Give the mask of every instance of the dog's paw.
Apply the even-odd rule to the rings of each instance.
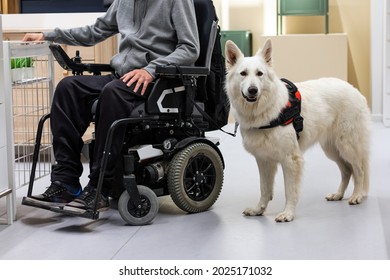
[[[255,208],[248,208],[243,211],[243,215],[248,216],[259,216],[263,215],[263,214],[265,210],[265,208],[259,208],[261,209]]]
[[[361,203],[364,197],[363,195],[359,194],[357,195],[352,195],[350,199],[349,200],[349,204],[352,205],[356,205]]]
[[[288,211],[284,211],[282,212],[276,216],[275,221],[278,222],[291,222],[294,218],[294,214]]]
[[[343,199],[343,195],[339,193],[333,193],[335,194],[331,194],[327,196],[326,195],[326,200],[329,201],[339,201]]]

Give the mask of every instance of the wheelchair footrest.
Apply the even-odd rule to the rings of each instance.
[[[41,208],[46,210],[50,210],[51,207],[53,207],[49,205],[39,201],[31,198],[29,197],[23,197],[22,201],[22,205],[30,206],[32,207]]]
[[[95,212],[91,210],[87,210],[74,207],[67,207],[65,210],[64,207],[54,207],[50,209],[50,210],[54,212],[63,214],[65,215],[74,216],[86,218],[96,220],[99,218],[99,212],[97,211]]]
[[[65,210],[63,206],[55,206],[47,204],[47,203],[36,200],[29,197],[23,197],[22,201],[22,205],[24,205],[43,209],[52,211],[53,212],[60,213],[65,215],[81,217],[96,220],[99,218],[99,213],[98,211],[86,210],[74,207],[71,207],[67,206]]]

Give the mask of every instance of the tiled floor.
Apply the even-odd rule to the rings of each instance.
[[[390,129],[386,129],[379,123],[373,123],[372,151],[371,156],[371,188],[369,196],[360,206],[349,206],[347,200],[352,188],[348,189],[346,199],[339,202],[326,202],[325,196],[336,189],[339,179],[339,174],[336,166],[324,156],[320,148],[316,146],[305,154],[306,161],[304,179],[296,219],[290,223],[275,223],[274,216],[283,209],[284,199],[282,174],[279,170],[277,175],[274,200],[270,204],[265,216],[261,217],[244,217],[241,213],[244,208],[255,205],[259,197],[258,176],[255,161],[242,147],[240,135],[234,138],[218,132],[214,134],[222,138],[220,147],[226,163],[224,186],[220,197],[212,209],[204,213],[188,215],[179,210],[168,197],[160,198],[160,210],[152,225],[135,227],[125,225],[114,205],[109,211],[103,213],[98,221],[65,216],[40,209],[20,205],[21,198],[26,194],[26,187],[17,190],[17,220],[12,226],[0,225],[0,259],[18,260],[23,259],[118,259],[137,259],[141,260],[154,259],[267,259],[272,260],[285,259],[310,259],[329,260],[338,259],[388,260],[390,256],[390,190],[389,186],[390,172]],[[43,190],[47,185],[47,178],[38,181],[35,186],[36,190]],[[5,211],[5,202],[3,198],[0,202],[0,217]]]

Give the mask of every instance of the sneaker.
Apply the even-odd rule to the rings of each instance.
[[[65,209],[71,210],[71,208],[69,207],[77,208],[85,210],[89,210],[94,208],[94,206],[97,194],[96,188],[90,187],[92,186],[87,185],[84,189],[80,196],[75,199],[71,202],[67,204],[64,208]],[[104,211],[108,209],[109,207],[109,197],[102,194],[100,194],[97,206],[97,210],[100,211]]]
[[[44,204],[56,206],[59,205],[64,205],[72,201],[80,195],[82,190],[81,186],[74,187],[60,182],[56,181],[51,183],[51,184],[43,194],[35,195],[31,196],[31,199],[37,200]]]

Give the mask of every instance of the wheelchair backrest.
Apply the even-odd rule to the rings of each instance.
[[[217,24],[218,20],[212,0],[194,0],[195,12],[196,14],[198,31],[200,43],[200,54],[198,59],[195,64],[197,66],[204,66],[210,68],[212,54],[214,46],[215,39],[217,35]]]
[[[218,31],[218,27],[217,18],[212,0],[194,0],[194,4],[196,15],[199,39],[200,41],[200,54],[194,66],[186,67],[181,67],[181,73],[188,76],[201,77],[204,79],[198,81],[197,86],[199,87],[206,81],[206,77],[210,71],[211,60],[214,48],[214,45]],[[175,66],[167,66],[166,70],[172,69],[172,74],[169,70],[165,74],[168,76],[178,77],[171,79],[157,79],[155,85],[152,90],[146,103],[147,113],[152,114],[166,113],[173,114],[180,112],[182,108],[188,104],[186,89],[181,82]]]

